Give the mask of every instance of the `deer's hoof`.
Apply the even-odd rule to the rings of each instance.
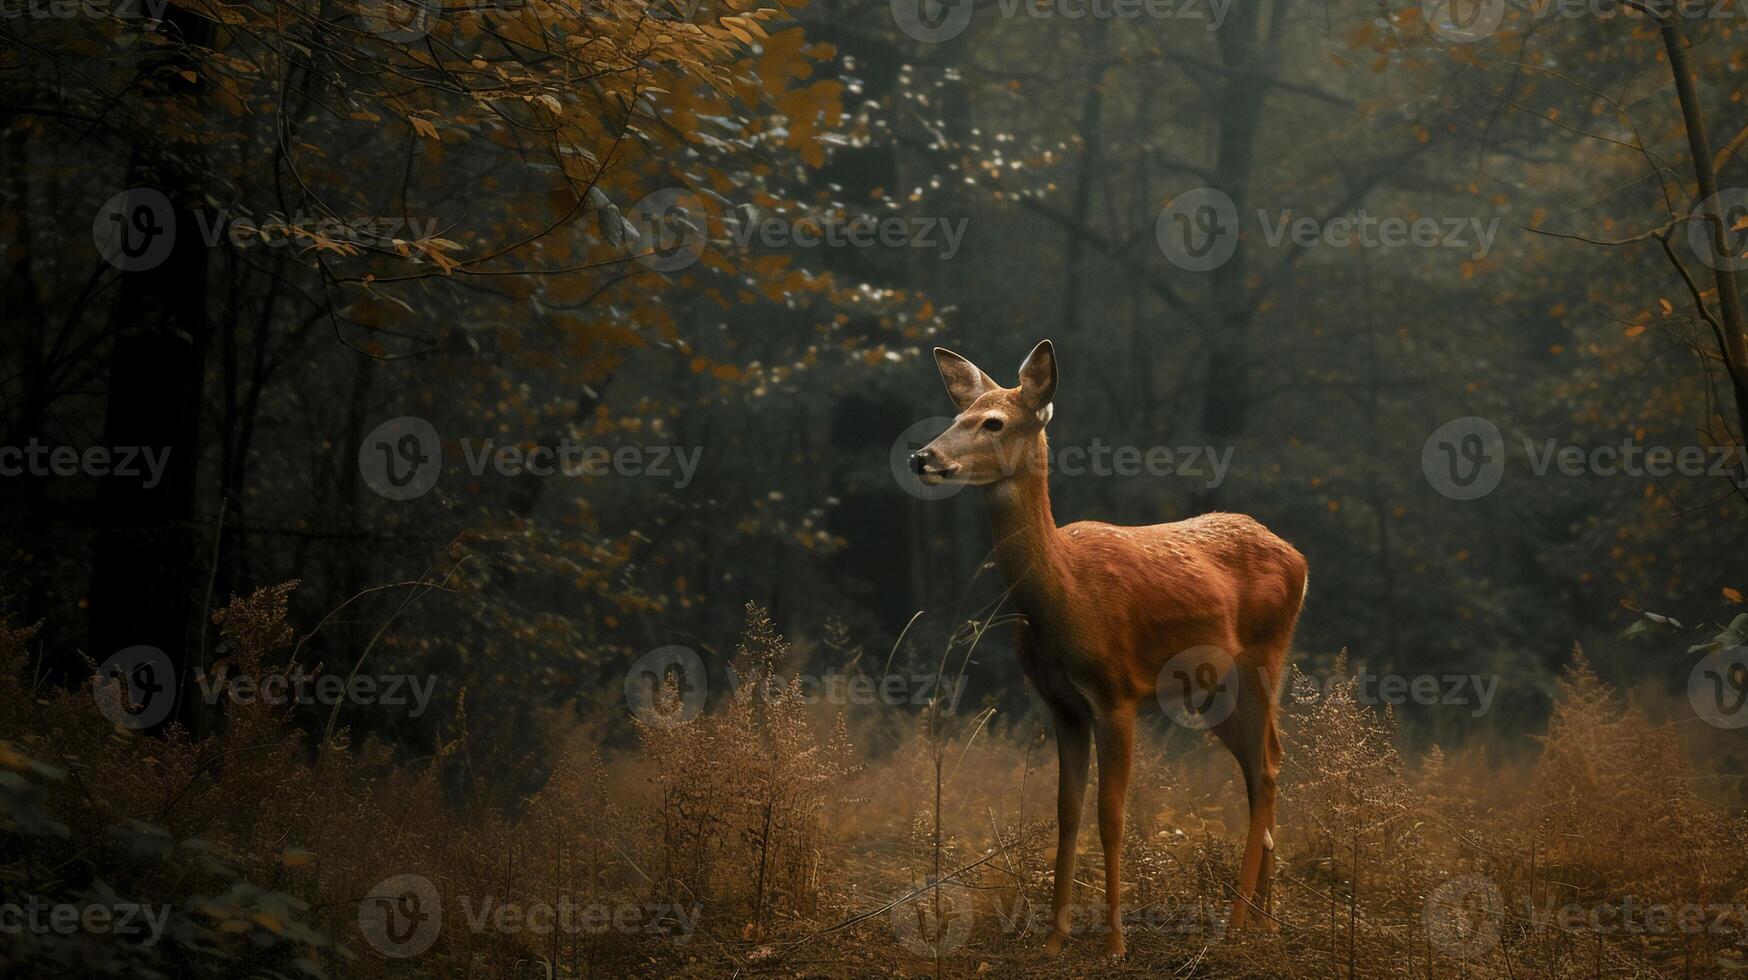
[[[1052,930],[1048,935],[1043,950],[1043,955],[1047,958],[1054,958],[1060,955],[1066,937],[1062,933]]]
[[[1113,935],[1107,938],[1105,952],[1108,957],[1119,960],[1126,959],[1126,948],[1123,938],[1119,935]]]

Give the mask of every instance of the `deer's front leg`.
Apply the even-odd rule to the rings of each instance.
[[[1052,717],[1059,755],[1058,838],[1052,907],[1052,927],[1045,944],[1045,956],[1056,956],[1070,933],[1072,918],[1070,904],[1072,896],[1078,834],[1087,782],[1092,730],[1086,720],[1061,710],[1052,710]]]
[[[1114,957],[1126,956],[1121,917],[1121,883],[1120,868],[1125,804],[1133,750],[1135,711],[1131,704],[1100,712],[1096,729],[1099,763],[1098,814],[1100,833],[1105,859],[1105,903],[1106,953]]]

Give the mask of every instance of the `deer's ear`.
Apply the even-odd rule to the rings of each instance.
[[[1030,410],[1036,412],[1041,422],[1048,422],[1052,411],[1052,404],[1057,384],[1057,366],[1051,342],[1047,339],[1040,342],[1027,357],[1020,369],[1020,392],[1022,403]]]
[[[960,411],[965,410],[982,394],[999,386],[986,374],[965,358],[944,348],[936,347],[934,352],[938,368],[950,397]]]

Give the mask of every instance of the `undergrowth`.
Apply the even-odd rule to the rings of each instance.
[[[90,690],[45,688],[31,682],[28,627],[0,630],[0,905],[143,906],[164,917],[152,941],[91,928],[9,930],[0,949],[0,972],[100,976],[386,976],[1067,975],[1517,977],[1713,976],[1748,966],[1748,823],[1693,792],[1698,775],[1679,727],[1660,723],[1603,683],[1575,650],[1549,723],[1526,762],[1500,762],[1478,747],[1403,759],[1390,715],[1361,703],[1352,684],[1299,685],[1283,712],[1287,742],[1272,909],[1279,933],[1223,928],[1240,854],[1244,798],[1233,762],[1209,741],[1174,735],[1174,752],[1140,752],[1131,790],[1123,898],[1130,957],[1105,964],[1090,933],[1078,933],[1061,960],[1041,960],[1054,845],[1055,749],[1040,726],[937,697],[917,707],[826,710],[786,674],[795,655],[761,610],[751,606],[733,668],[747,683],[685,723],[636,722],[636,748],[604,758],[587,729],[554,735],[544,786],[511,808],[456,797],[444,775],[468,764],[466,720],[431,759],[411,760],[338,730],[326,745],[267,702],[224,702],[222,724],[198,741],[176,728],[150,737],[113,725]],[[237,599],[216,616],[232,670],[261,676],[293,670],[287,584]],[[1102,895],[1095,820],[1083,831],[1076,927],[1092,930]],[[384,935],[368,926],[385,909],[417,912]],[[435,904],[405,905],[405,881],[429,882]],[[673,709],[682,693],[669,682],[657,706]]]

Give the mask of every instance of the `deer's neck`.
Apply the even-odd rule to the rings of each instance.
[[[1041,438],[1031,457],[1010,478],[987,487],[986,496],[991,510],[997,565],[1021,609],[1035,608],[1047,597],[1058,593],[1060,537],[1052,512],[1047,483],[1047,449]]]

